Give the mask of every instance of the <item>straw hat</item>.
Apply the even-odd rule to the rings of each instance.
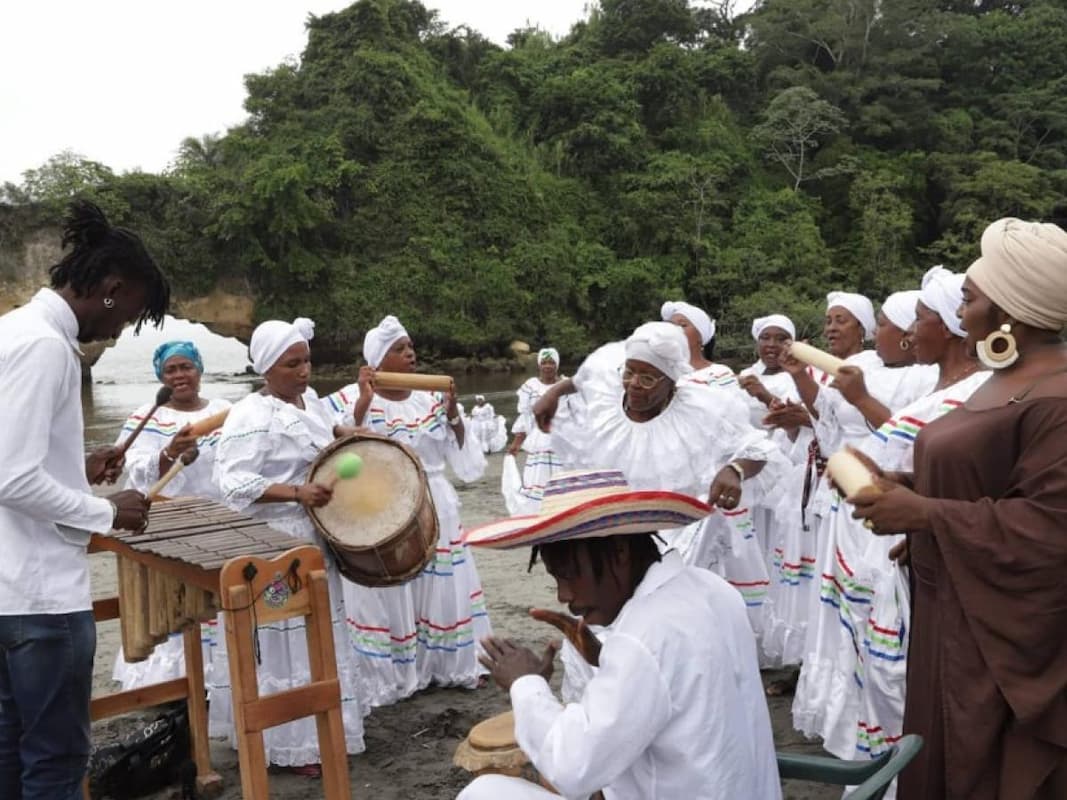
[[[669,491],[633,491],[619,470],[582,470],[558,473],[550,479],[544,490],[540,514],[507,518],[470,529],[463,538],[468,545],[502,549],[525,547],[561,540],[641,533],[684,526],[703,518],[713,511],[710,506],[690,496]]]

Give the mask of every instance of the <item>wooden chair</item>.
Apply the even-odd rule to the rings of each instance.
[[[313,546],[300,546],[269,561],[250,556],[234,557],[223,566],[220,578],[221,602],[225,615],[226,640],[229,653],[232,693],[243,799],[248,800],[268,800],[269,794],[263,730],[307,716],[315,715],[321,760],[323,796],[328,800],[347,800],[351,799],[341,707],[341,693],[337,673],[327,576],[321,551]],[[308,685],[260,697],[255,671],[254,627],[299,616],[305,618],[311,681]]]
[[[865,761],[844,760],[831,757],[802,755],[778,752],[777,757],[780,778],[858,787],[845,796],[844,800],[882,800],[892,781],[914,758],[922,748],[923,740],[919,735],[910,734],[904,736],[886,753],[876,759]]]

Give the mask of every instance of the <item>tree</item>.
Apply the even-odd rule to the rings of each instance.
[[[115,178],[114,172],[104,164],[89,159],[68,149],[51,157],[40,167],[23,172],[23,182],[17,187],[7,184],[5,191],[12,203],[39,203],[58,208],[77,195],[91,194]]]
[[[763,120],[754,130],[757,139],[765,145],[767,155],[787,170],[793,180],[793,190],[797,192],[803,182],[835,174],[840,170],[828,166],[811,170],[811,161],[822,142],[836,134],[847,126],[848,120],[840,109],[819,97],[810,89],[801,86],[783,90],[774,97],[763,114]]]

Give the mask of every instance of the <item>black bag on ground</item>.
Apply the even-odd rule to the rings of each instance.
[[[131,800],[179,783],[188,784],[185,779],[189,771],[185,767],[190,761],[190,730],[186,704],[182,702],[171,707],[155,719],[129,734],[120,742],[95,749],[90,756],[88,768],[91,794],[94,799]],[[182,797],[192,797],[186,784]]]

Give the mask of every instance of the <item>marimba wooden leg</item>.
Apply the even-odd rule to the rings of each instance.
[[[230,669],[232,701],[242,788],[243,800],[269,800],[264,738],[261,730],[248,730],[245,709],[259,699],[258,685],[255,667],[256,661],[252,642],[255,626],[251,610],[253,604],[247,586],[222,587],[228,599],[225,605],[229,610],[224,615]]]
[[[311,613],[307,620],[306,630],[311,680],[313,684],[337,680],[337,665],[332,627],[332,618],[327,576],[325,571],[317,570],[309,574],[310,586]],[[341,708],[335,705],[325,711],[315,714],[321,761],[324,795],[328,800],[349,798],[349,786],[346,742]]]
[[[196,766],[198,791],[204,796],[211,797],[221,792],[223,783],[220,775],[213,770],[210,759],[210,751],[202,643],[201,638],[201,625],[197,622],[184,626],[183,638],[188,689],[187,704],[190,724],[192,756]]]

